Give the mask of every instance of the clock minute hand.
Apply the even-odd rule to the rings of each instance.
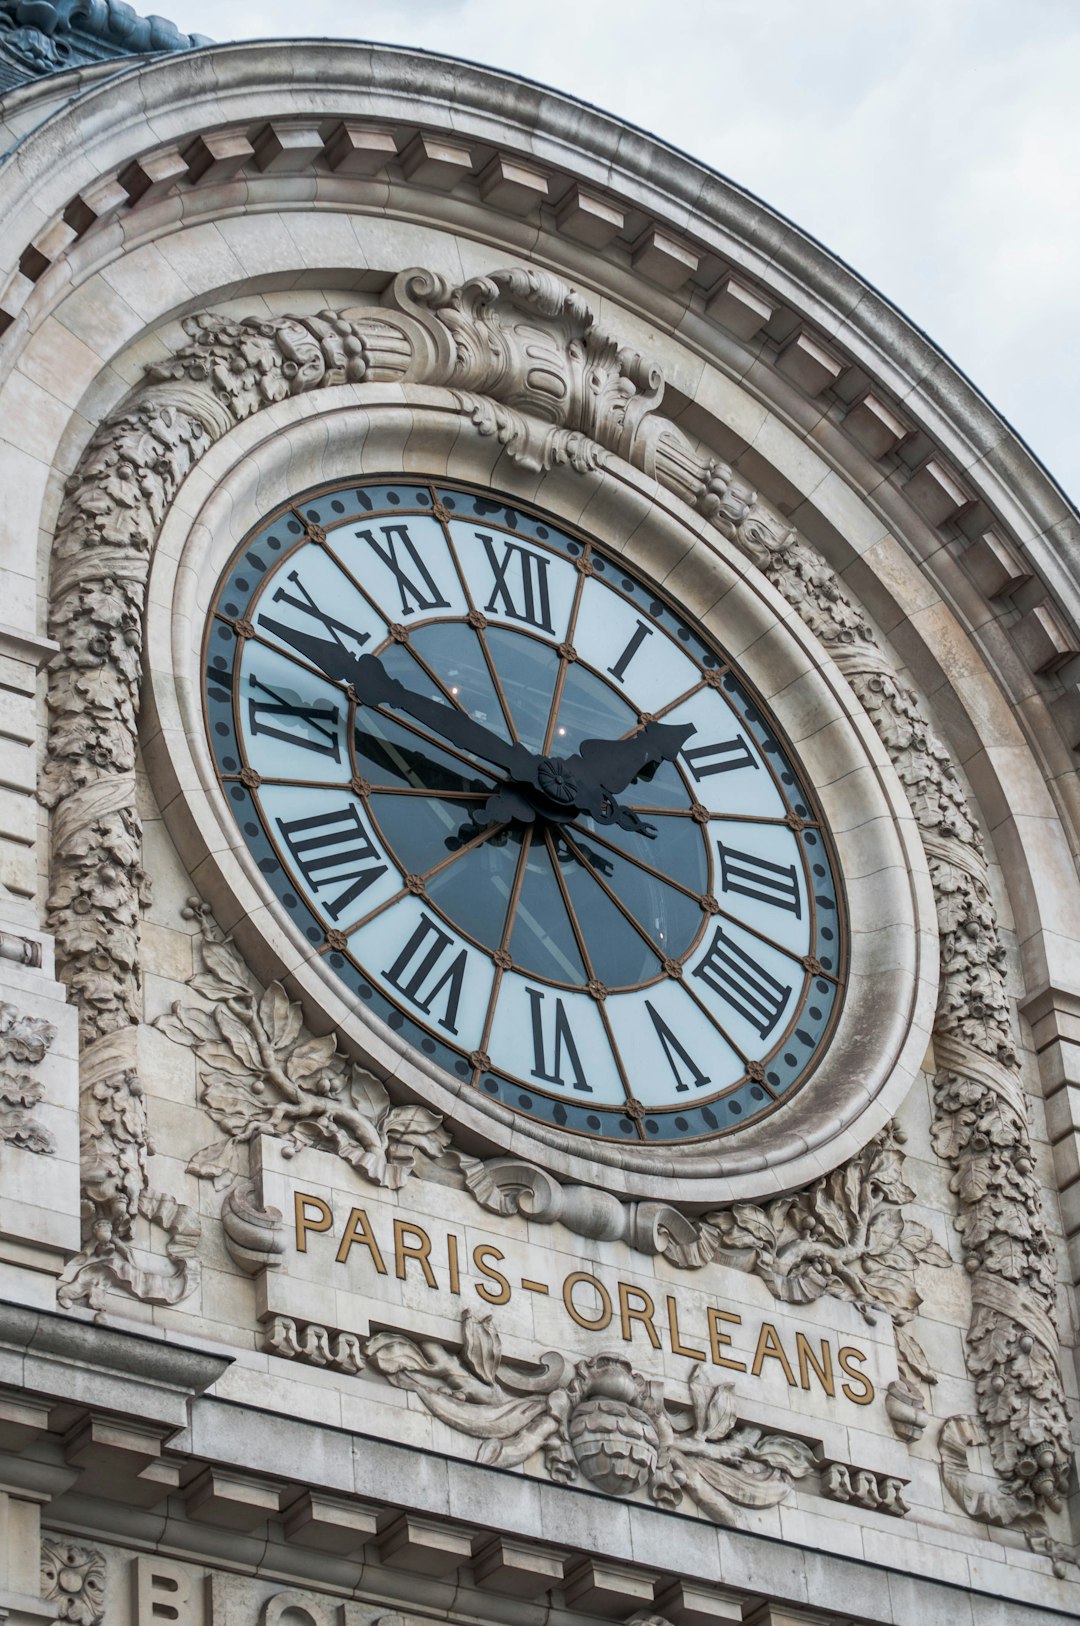
[[[415,692],[388,673],[380,659],[372,654],[354,655],[337,642],[319,638],[279,622],[264,624],[332,680],[351,685],[360,704],[372,707],[384,706],[404,712],[468,754],[480,756],[516,777],[529,777],[535,760],[533,754],[520,744],[510,743],[449,704]]]

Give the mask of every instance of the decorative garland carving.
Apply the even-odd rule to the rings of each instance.
[[[170,1013],[156,1018],[153,1025],[176,1042],[194,1050],[200,1066],[200,1104],[225,1136],[194,1154],[187,1165],[190,1173],[229,1188],[222,1211],[228,1248],[244,1269],[259,1270],[283,1250],[279,1212],[258,1208],[243,1168],[251,1141],[261,1133],[281,1139],[286,1157],[308,1145],[333,1152],[378,1184],[399,1189],[414,1172],[417,1155],[438,1159],[451,1140],[440,1116],[422,1105],[392,1106],[382,1083],[339,1051],[334,1033],[316,1038],[305,1026],[300,1006],[290,1000],[279,982],[260,993],[232,941],[224,938],[204,905],[193,899],[183,913],[199,921],[201,967],[186,983],[200,1004],[174,1003]]]
[[[103,1626],[105,1604],[105,1559],[97,1550],[70,1542],[64,1539],[45,1536],[42,1541],[41,1566],[41,1594],[43,1601],[58,1603],[57,1620],[76,1622],[80,1626]]]
[[[151,373],[131,403],[97,429],[69,486],[55,541],[50,630],[62,647],[50,671],[51,728],[43,793],[53,813],[50,915],[64,978],[81,1013],[83,1041],[84,1190],[92,1252],[72,1264],[65,1285],[66,1300],[91,1299],[106,1279],[150,1299],[174,1303],[192,1289],[191,1219],[173,1220],[169,1272],[138,1271],[131,1260],[135,1214],[163,1217],[162,1200],[147,1191],[147,1116],[134,1065],[134,1026],[139,1016],[138,914],[144,890],[134,776],[146,580],[156,530],[181,481],[213,439],[266,404],[347,380],[408,381],[449,387],[481,433],[496,435],[511,455],[529,467],[595,468],[613,452],[695,507],[762,570],[836,659],[888,749],[923,832],[937,903],[944,952],[937,1023],[936,1142],[952,1166],[973,1297],[968,1356],[995,1465],[1008,1487],[997,1513],[1059,1505],[1071,1462],[1053,1318],[1053,1274],[1033,1162],[984,851],[957,774],[912,691],[896,679],[864,616],[847,600],[831,567],[717,460],[701,456],[657,408],[663,376],[600,329],[582,298],[547,273],[516,269],[453,287],[423,270],[399,275],[379,310],[235,322],[209,316],[188,319],[189,346]]]
[[[31,1109],[41,1101],[44,1091],[43,1085],[20,1066],[36,1067],[44,1058],[56,1035],[56,1028],[45,1019],[22,1013],[6,1002],[0,1002],[0,1142],[38,1154],[51,1155],[57,1150],[53,1134],[31,1116]]]

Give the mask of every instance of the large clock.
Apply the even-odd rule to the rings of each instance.
[[[255,528],[231,560],[216,590],[205,638],[205,707],[209,740],[225,798],[266,885],[365,1021],[375,1018],[434,1067],[516,1115],[589,1138],[646,1145],[729,1137],[789,1103],[818,1068],[843,1005],[847,967],[845,903],[832,841],[812,788],[770,711],[720,645],[598,540],[490,491],[400,479],[347,484],[302,497]]]

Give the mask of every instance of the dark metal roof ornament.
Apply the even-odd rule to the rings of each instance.
[[[135,55],[185,50],[211,43],[207,36],[182,34],[170,21],[157,16],[141,17],[123,0],[0,0],[0,93],[53,73]]]

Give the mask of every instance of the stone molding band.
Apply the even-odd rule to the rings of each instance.
[[[406,382],[447,386],[472,424],[527,468],[597,469],[613,454],[649,476],[703,516],[759,568],[833,657],[867,713],[897,770],[926,844],[942,941],[934,1143],[951,1166],[974,1305],[966,1345],[984,1427],[1015,1518],[1060,1501],[1071,1461],[1053,1315],[1054,1279],[1011,1027],[1004,963],[982,843],[955,768],[912,692],[893,673],[867,621],[823,558],[719,461],[700,454],[658,409],[665,385],[660,371],[598,328],[584,299],[547,273],[516,268],[453,287],[423,269],[403,272],[371,311],[235,321],[204,314],[185,321],[190,344],[153,368],[125,406],[96,429],[67,488],[53,551],[50,630],[61,646],[49,672],[50,729],[42,795],[53,810],[49,923],[56,936],[60,973],[80,1014],[83,1045],[82,1122],[87,1251],[71,1264],[61,1290],[66,1302],[98,1304],[107,1286],[120,1282],[149,1302],[176,1303],[193,1287],[199,1221],[180,1205],[149,1190],[147,1113],[133,1058],[140,1011],[139,910],[146,893],[134,781],[147,576],[158,529],[180,484],[215,439],[268,404],[344,382]],[[168,1268],[139,1271],[131,1255],[134,1223],[140,1213],[166,1226]]]

